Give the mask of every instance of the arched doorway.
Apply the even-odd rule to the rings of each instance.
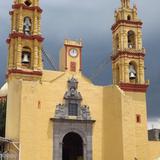
[[[63,139],[62,155],[62,160],[83,160],[83,141],[81,137],[77,133],[71,132],[67,134],[66,134]]]

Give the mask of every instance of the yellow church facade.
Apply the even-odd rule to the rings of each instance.
[[[82,74],[82,64],[83,44],[81,41],[65,40],[64,45],[60,51],[59,71],[44,70],[42,59],[42,44],[44,39],[41,34],[40,27],[41,16],[42,10],[39,5],[39,0],[15,0],[10,12],[11,18],[11,32],[7,40],[8,46],[8,62],[7,81],[8,85],[7,98],[6,128],[5,139],[8,140],[5,146],[5,150],[8,154],[14,155],[16,160],[38,160],[42,159],[49,160],[158,160],[160,157],[160,142],[148,142],[147,124],[146,97],[146,92],[149,82],[145,80],[144,65],[145,50],[142,41],[142,22],[138,18],[136,6],[131,7],[129,0],[121,0],[121,6],[115,12],[115,22],[112,27],[113,40],[113,51],[111,59],[112,63],[113,80],[113,84],[109,86],[98,86],[94,84]]]

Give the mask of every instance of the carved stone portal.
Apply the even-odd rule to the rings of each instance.
[[[76,116],[76,119],[81,120],[91,120],[91,116],[90,114],[89,107],[87,105],[83,105],[81,106],[82,97],[80,92],[77,91],[78,87],[78,81],[76,79],[72,78],[71,80],[68,80],[68,92],[67,90],[64,96],[65,104],[59,104],[56,106],[55,117],[55,118],[62,119],[67,119],[71,116]]]
[[[54,126],[53,127],[53,144],[54,148],[53,153],[53,160],[63,160],[62,156],[63,154],[63,140],[65,136],[69,133],[75,133],[79,135],[82,139],[83,143],[83,160],[92,160],[92,131],[93,125],[95,121],[91,119],[91,115],[89,109],[89,107],[85,105],[81,105],[82,98],[81,93],[77,91],[78,87],[78,82],[75,78],[71,78],[68,82],[68,90],[64,95],[64,99],[65,103],[63,104],[58,104],[56,107],[55,114],[54,118],[52,118]]]

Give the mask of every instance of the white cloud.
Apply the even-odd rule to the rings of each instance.
[[[151,118],[153,119],[149,119],[148,122],[148,129],[156,129],[154,128],[159,129],[160,129],[160,118]]]

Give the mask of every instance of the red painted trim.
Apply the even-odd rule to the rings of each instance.
[[[137,59],[142,58],[144,59],[145,55],[143,52],[138,52],[140,53],[136,52],[123,51],[119,51],[115,56],[111,56],[112,61],[116,60],[119,56],[119,58],[123,58],[127,57],[132,56],[132,58],[137,58],[135,59],[139,58]]]
[[[0,100],[6,100],[7,98],[7,96],[0,96]]]
[[[44,38],[42,36],[38,35],[34,35],[28,36],[23,33],[14,32],[10,34],[8,39],[5,41],[8,43],[10,43],[10,39],[12,38],[16,38],[21,37],[22,39],[31,40],[35,40],[35,39],[40,42],[43,42]]]
[[[136,84],[124,83],[120,83],[119,86],[123,91],[134,92],[146,92],[149,85],[145,84]]]
[[[37,12],[42,13],[43,11],[40,7],[36,6],[33,6],[29,7],[22,3],[18,4],[16,4],[12,5],[12,9],[20,9],[22,6],[22,10],[23,9],[34,11],[37,10]]]
[[[8,44],[12,41],[11,40],[9,37],[6,41],[7,45]]]
[[[111,28],[112,31],[114,31],[118,25],[122,25],[126,24],[133,25],[138,25],[140,27],[144,24],[140,21],[134,21],[124,20],[120,20],[116,22]]]
[[[8,75],[7,76],[13,73],[14,75],[14,73],[18,74],[22,74],[31,75],[42,76],[42,71],[28,71],[17,69],[12,69],[8,70]]]
[[[10,10],[9,15],[13,15],[13,11],[11,11]]]

